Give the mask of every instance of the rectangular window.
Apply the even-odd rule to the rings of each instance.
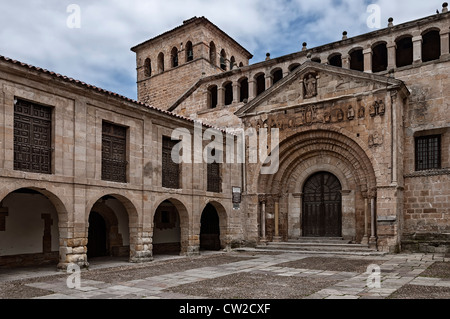
[[[180,189],[180,164],[174,162],[172,158],[172,151],[175,146],[180,142],[178,141],[174,141],[169,137],[163,137],[162,158],[162,186],[166,188],[176,189]]]
[[[126,170],[127,172],[127,147],[127,128],[125,127],[106,122],[103,122],[102,129],[102,180],[123,183],[127,183]]]
[[[16,100],[14,107],[14,170],[36,173],[47,174],[51,174],[52,144],[52,108],[21,100]]]
[[[207,166],[207,191],[210,192],[220,193],[222,190],[221,191],[222,186],[221,173],[221,167],[220,163],[212,162],[214,163],[208,163]],[[215,150],[212,151],[212,156],[215,156]]]
[[[441,169],[441,135],[436,135],[432,136],[418,137],[416,139],[416,171],[420,171],[436,169]]]

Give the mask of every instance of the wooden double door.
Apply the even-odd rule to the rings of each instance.
[[[340,182],[336,176],[326,172],[320,172],[310,177],[305,184],[303,191],[303,212],[302,217],[303,233],[303,237],[342,237],[342,187]]]

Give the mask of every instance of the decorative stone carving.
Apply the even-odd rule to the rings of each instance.
[[[303,82],[304,82],[304,98],[311,98],[317,96],[317,80],[314,74],[310,73],[305,78]]]
[[[375,102],[369,106],[369,113],[371,117],[375,117],[377,113],[378,103],[379,102]]]
[[[380,116],[384,116],[386,108],[384,103],[381,99],[378,103],[378,113]]]
[[[355,112],[352,106],[350,105],[348,109],[348,111],[347,116],[349,120],[353,120],[355,117]]]
[[[379,132],[374,132],[374,133],[369,135],[369,147],[374,147],[379,146],[383,144],[383,136],[378,133]]]
[[[359,108],[358,115],[358,116],[360,119],[365,118],[365,108],[366,107],[362,106]]]
[[[344,111],[343,113],[342,109],[338,109],[337,112],[337,119],[340,123],[341,122],[344,120]]]
[[[308,106],[305,111],[305,122],[307,125],[311,125],[316,116],[316,111],[315,106]]]
[[[330,123],[331,121],[331,114],[328,112],[327,111],[324,115],[324,122],[326,123]]]

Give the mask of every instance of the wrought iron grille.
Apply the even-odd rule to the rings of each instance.
[[[441,135],[436,135],[434,136],[430,136],[420,137],[416,138],[416,171],[421,171],[441,168]]]
[[[45,174],[51,174],[52,152],[52,108],[21,100],[17,100],[14,107],[14,170],[21,171]]]

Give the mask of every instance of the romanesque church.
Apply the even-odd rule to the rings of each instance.
[[[205,17],[193,18],[130,49],[136,54],[138,97],[134,100],[56,73],[0,56],[0,268],[28,265],[53,264],[61,270],[73,263],[86,268],[94,258],[107,256],[125,258],[134,263],[149,262],[158,254],[196,255],[206,250],[219,250],[243,247],[302,250],[338,249],[356,252],[448,252],[450,245],[450,15],[445,2],[439,13],[398,25],[390,18],[386,28],[350,38],[346,31],[340,40],[312,49],[304,42],[297,52],[281,57],[268,57],[262,62],[251,65],[252,54]],[[200,135],[179,157],[205,152],[231,161],[175,161],[173,151],[181,142],[172,136],[175,130]],[[252,161],[251,141],[270,137],[277,132],[278,144],[266,148],[277,153],[277,169],[269,174],[263,172],[268,163],[263,160]],[[210,133],[215,131],[215,143],[236,142],[242,132],[257,132],[253,135],[243,133],[243,161],[236,160],[237,143],[219,150],[210,149]],[[267,151],[258,143],[257,155]]]

